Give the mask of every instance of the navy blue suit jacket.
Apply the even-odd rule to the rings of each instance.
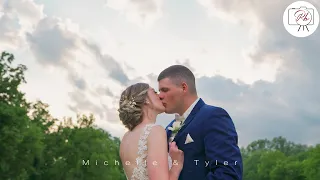
[[[221,108],[205,104],[201,98],[191,112],[186,120],[183,126],[175,137],[174,140],[179,148],[184,152],[184,166],[179,178],[179,180],[237,180],[242,180],[243,172],[243,167],[242,158],[238,144],[238,136],[233,121],[227,112]],[[185,140],[189,133],[194,142],[185,144]],[[168,140],[172,132],[167,128],[172,126],[173,120],[166,128]]]

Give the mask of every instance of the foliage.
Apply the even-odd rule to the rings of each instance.
[[[50,180],[63,179],[67,180],[82,179],[88,180],[93,179],[126,179],[124,175],[121,163],[115,164],[114,161],[120,161],[118,152],[120,140],[111,136],[110,134],[94,126],[94,119],[93,115],[78,115],[75,124],[71,118],[60,121],[52,117],[48,110],[48,105],[40,101],[30,103],[26,101],[24,93],[20,92],[19,85],[26,82],[24,78],[24,72],[28,69],[23,65],[13,66],[14,55],[6,52],[2,52],[0,62],[0,158],[0,180],[36,180],[45,179]],[[90,165],[83,164],[89,160],[90,160]],[[108,165],[103,164],[104,161],[108,161]],[[100,164],[95,165],[96,159]]]
[[[293,143],[288,141],[282,137],[276,137],[270,141],[266,139],[254,141],[245,148],[240,148],[243,155],[244,169],[244,180],[312,180],[316,180],[320,179],[320,144],[315,147],[310,147],[303,145]]]

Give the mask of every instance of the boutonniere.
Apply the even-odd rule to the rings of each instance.
[[[172,142],[174,138],[179,131],[182,127],[184,125],[182,121],[175,121],[172,125],[172,127],[168,127],[168,130],[171,130],[172,132],[170,139],[170,142]]]

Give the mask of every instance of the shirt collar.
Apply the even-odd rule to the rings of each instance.
[[[193,109],[200,99],[201,98],[197,98],[185,112],[185,114],[184,112],[182,116],[184,117],[184,119],[188,119],[187,118]]]

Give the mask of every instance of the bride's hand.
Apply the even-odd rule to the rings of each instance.
[[[183,151],[179,150],[175,142],[171,142],[169,145],[169,154],[172,160],[173,166],[174,168],[174,166],[178,166],[179,170],[180,168],[182,169],[184,161],[184,155]]]

